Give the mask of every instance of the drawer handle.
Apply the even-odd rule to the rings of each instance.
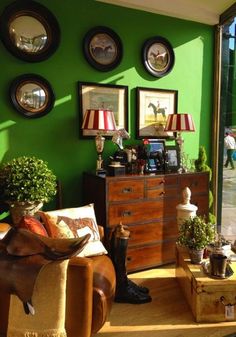
[[[122,214],[123,217],[131,216],[132,214],[132,212],[130,211],[124,211]]]
[[[165,195],[165,191],[163,191],[159,194],[161,195]]]
[[[122,192],[125,193],[131,193],[132,192],[132,188],[124,188]]]
[[[165,183],[165,179],[163,179],[160,183],[160,184],[164,184]]]

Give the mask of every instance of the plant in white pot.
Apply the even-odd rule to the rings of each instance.
[[[10,212],[14,226],[19,222],[22,216],[28,214],[33,215],[36,211],[42,207],[43,203],[46,203],[50,201],[56,193],[56,177],[50,169],[48,168],[47,163],[40,159],[33,157],[22,156],[14,159],[6,163],[3,163],[0,168],[0,199],[10,205]]]
[[[179,230],[179,235],[177,241],[179,245],[187,247],[189,251],[191,262],[196,264],[201,262],[203,255],[204,249],[211,243],[215,241],[216,229],[215,225],[211,223],[206,221],[204,217],[198,216],[194,216],[187,219],[180,225]]]

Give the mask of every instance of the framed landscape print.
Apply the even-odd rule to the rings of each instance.
[[[87,109],[105,109],[113,111],[116,123],[117,129],[125,128],[128,132],[128,87],[126,86],[118,85],[100,84],[89,82],[79,82],[80,123],[80,131],[82,137],[96,136],[97,132],[92,130],[81,130],[84,116]],[[105,134],[107,136],[112,136],[113,132],[112,131]]]
[[[150,138],[157,138],[174,139],[174,133],[164,131],[168,115],[171,114],[177,113],[177,109],[178,91],[174,90],[157,89],[137,87],[136,89],[137,111],[137,139]]]

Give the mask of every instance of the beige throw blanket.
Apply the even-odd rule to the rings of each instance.
[[[62,261],[56,261],[50,262],[42,268],[37,278],[35,285],[32,299],[32,303],[35,310],[35,315],[26,315],[24,311],[22,302],[15,295],[11,295],[11,300],[10,304],[8,328],[7,337],[66,337],[65,324],[65,312],[66,290],[66,286],[67,268],[69,260]]]

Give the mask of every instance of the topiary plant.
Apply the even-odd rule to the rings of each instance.
[[[192,250],[198,250],[203,249],[209,244],[215,241],[216,234],[216,230],[215,225],[209,222],[206,222],[204,217],[198,216],[194,216],[187,219],[180,225],[179,231],[179,235],[177,241],[178,245],[184,246]]]
[[[195,160],[195,168],[197,172],[209,172],[209,180],[211,181],[212,176],[212,172],[211,168],[207,165],[207,157],[205,149],[203,146],[200,146],[199,150],[198,159]]]
[[[29,157],[23,156],[18,158],[14,159],[9,162],[3,164],[0,168],[0,196],[3,201],[8,202],[14,201],[23,202],[27,201],[34,202],[34,201],[41,202],[49,202],[56,193],[56,177],[51,170],[47,167],[47,163],[40,159],[33,157]]]
[[[204,146],[200,146],[199,151],[198,159],[195,160],[195,168],[196,172],[209,172],[209,182],[211,182],[212,176],[212,172],[211,168],[207,165],[207,157],[206,152]],[[213,209],[212,208],[213,202],[213,195],[211,189],[209,189],[209,210]],[[216,221],[215,215],[210,212],[209,213],[209,221],[213,223],[217,222]]]

